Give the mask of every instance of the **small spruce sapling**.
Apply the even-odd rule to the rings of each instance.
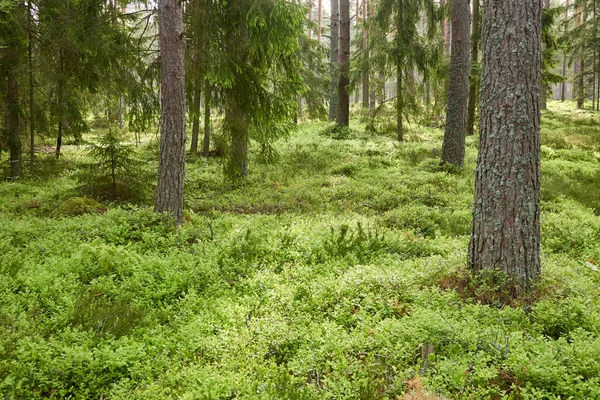
[[[134,147],[123,143],[121,131],[111,129],[101,137],[98,143],[88,143],[87,154],[94,161],[88,164],[84,164],[78,180],[83,184],[82,190],[87,194],[100,198],[112,200],[135,200],[139,201],[144,199],[149,185],[149,174],[143,169],[141,161],[136,159]]]

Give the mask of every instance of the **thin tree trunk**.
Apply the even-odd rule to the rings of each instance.
[[[582,57],[579,63],[579,72],[577,78],[577,109],[584,109],[585,99],[585,59],[586,58]]]
[[[594,45],[592,63],[593,68],[592,75],[592,82],[593,86],[592,91],[592,111],[596,110],[595,109],[596,97],[596,82],[597,70],[596,55],[597,53],[596,48]],[[594,42],[597,42],[597,24],[594,24],[593,31],[593,36]],[[593,20],[596,21],[596,0],[593,0]]]
[[[339,44],[339,13],[338,0],[330,0],[331,10],[330,27],[331,31],[330,54],[330,73],[331,77],[330,90],[329,115],[329,120],[333,121],[337,120],[337,110],[339,99],[339,93],[337,92],[338,80]]]
[[[20,177],[22,174],[21,143],[19,127],[20,127],[19,106],[19,100],[18,83],[15,62],[9,68],[7,72],[7,99],[7,133],[10,156],[10,168],[12,177]]]
[[[472,136],[475,130],[476,109],[479,98],[479,81],[480,77],[478,72],[479,62],[479,49],[481,33],[481,29],[480,22],[481,18],[480,13],[480,0],[473,0],[472,32],[471,39],[471,68],[469,90],[469,94],[467,120],[467,135]]]
[[[197,80],[194,86],[194,101],[192,113],[193,114],[192,129],[192,137],[191,139],[190,152],[195,155],[198,151],[199,129],[199,124],[201,101],[201,81]]]
[[[312,30],[310,26],[310,25],[312,22],[312,9],[313,5],[312,0],[309,0],[308,7],[308,12],[307,16],[309,24],[308,33],[308,38],[311,39],[312,39]]]
[[[33,19],[32,0],[28,1],[28,44],[29,90],[29,121],[30,147],[30,172],[33,172],[35,155],[35,139],[34,134],[35,130],[34,121],[34,91],[33,68]]]
[[[337,124],[340,126],[349,126],[349,95],[347,89],[350,82],[348,74],[349,72],[350,48],[350,0],[340,0],[340,19],[341,23],[340,30],[340,42],[339,63],[340,75],[338,87],[339,99],[337,113]]]
[[[452,44],[448,89],[448,97],[445,132],[442,150],[442,162],[452,164],[460,167],[464,165],[467,112],[469,92],[469,48],[470,20],[469,0],[451,0]]]
[[[58,124],[57,140],[55,152],[55,156],[57,160],[60,158],[61,152],[63,134],[65,122],[65,118],[64,114],[65,112],[64,97],[64,83],[62,75],[63,74],[62,61],[62,57],[60,62],[61,66],[60,71],[61,76],[59,79],[58,93],[58,97],[59,111],[60,112]]]
[[[386,75],[385,66],[382,66],[381,70],[379,72],[379,80],[381,84],[381,89],[379,95],[379,102],[380,104],[386,101],[387,98],[386,93],[386,89],[387,79]]]
[[[547,103],[548,87],[549,89],[547,82],[543,81],[542,83],[540,101],[540,105],[542,110],[546,110],[547,108]],[[550,0],[543,0],[543,9],[549,9],[550,7]],[[545,51],[545,47],[542,51],[543,52]]]
[[[207,79],[205,82],[204,107],[204,127],[203,150],[203,155],[205,158],[209,157],[210,146],[211,126],[211,100],[212,90],[210,82]]]
[[[403,122],[404,105],[403,98],[403,68],[404,60],[403,56],[399,50],[402,44],[400,43],[401,39],[401,32],[403,25],[403,0],[398,0],[398,11],[396,17],[396,38],[398,50],[398,54],[396,62],[397,75],[396,84],[396,102],[397,124],[397,141],[403,141],[404,137]]]
[[[597,80],[598,84],[597,85],[597,96],[596,94],[597,103],[596,110],[599,111],[600,111],[600,75],[599,73]],[[600,58],[596,61],[599,63],[600,63]]]
[[[562,73],[563,81],[561,85],[561,101],[564,101],[566,97],[566,79],[567,63],[567,59],[566,52],[567,51],[563,50],[563,58]],[[565,24],[569,23],[568,22],[568,16],[569,0],[566,0],[565,19]]]
[[[485,270],[499,270],[504,272],[513,280],[515,292],[526,290],[540,277],[540,114],[539,104],[541,76],[541,0],[524,1],[520,0],[487,0],[484,8],[481,107],[481,122],[478,165],[476,174],[472,232],[469,248],[469,265],[472,270],[479,273]]]
[[[123,116],[124,100],[122,96],[120,96],[119,101],[119,129],[122,130],[123,128]]]
[[[585,97],[585,55],[582,50],[581,57],[579,62],[575,64],[577,84],[577,109],[584,109]],[[579,27],[584,24],[585,20],[585,14],[584,9],[582,6],[579,11],[579,17],[577,20],[577,26]]]
[[[318,7],[317,26],[317,37],[319,44],[321,43],[322,15],[322,0],[318,0]]]
[[[186,137],[185,126],[185,69],[184,56],[185,50],[184,41],[182,1],[176,0],[159,0],[158,6],[159,12],[159,36],[161,83],[161,133],[160,156],[155,206],[155,212],[169,212],[174,218],[177,225],[182,224],[183,214]]]
[[[370,83],[369,88],[370,96],[369,109],[372,116],[374,110],[376,106],[376,91],[374,87],[373,86],[372,88]],[[368,7],[369,17],[372,21],[372,19],[374,15],[374,4],[373,6],[374,1],[372,0],[370,1],[364,0],[367,1]],[[370,81],[371,73],[371,65],[369,62],[369,79]],[[374,81],[375,79],[375,75],[373,74],[372,76]],[[370,54],[369,56],[369,61],[370,59]],[[369,35],[369,30],[368,33]]]
[[[368,110],[370,99],[370,70],[369,53],[367,39],[367,29],[366,25],[367,19],[367,0],[363,0],[363,21],[362,44],[362,49],[365,53],[366,63],[366,67],[363,72],[362,80],[362,84],[363,108]]]

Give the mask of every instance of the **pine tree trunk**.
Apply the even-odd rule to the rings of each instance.
[[[567,63],[567,59],[566,52],[567,51],[563,50],[563,56],[562,73],[563,81],[561,85],[561,101],[564,101],[566,97],[566,79]],[[568,16],[569,0],[566,0],[565,17],[564,19],[565,25],[568,24]]]
[[[363,72],[362,83],[363,109],[369,109],[370,93],[370,79],[369,81],[370,71],[369,52],[367,44],[367,30],[366,26],[367,16],[367,0],[363,0],[363,23],[364,23],[362,35],[362,49],[365,53],[366,63],[366,67]]]
[[[583,56],[579,64],[579,72],[577,78],[577,109],[584,109],[585,97],[585,59]]]
[[[12,177],[20,177],[22,174],[21,143],[19,127],[20,127],[19,106],[19,100],[18,83],[15,63],[11,64],[7,72],[7,98],[6,96],[7,103],[7,130],[8,144],[10,155],[10,168]]]
[[[371,83],[370,85],[370,96],[369,109],[372,116],[376,106],[376,92],[375,87],[371,87]],[[374,7],[373,5],[374,1],[372,0],[367,2],[368,6],[369,18],[373,19],[374,13]],[[371,77],[371,65],[369,62],[369,73]],[[374,81],[375,79],[375,75],[373,74],[372,76]],[[370,56],[369,54],[369,58],[370,60]]]
[[[330,54],[330,73],[331,77],[330,90],[329,115],[329,120],[333,121],[337,120],[337,110],[339,99],[339,93],[337,92],[338,80],[337,73],[338,75],[339,41],[339,15],[338,0],[331,0],[330,4],[331,6],[331,25],[330,27],[331,31]]]
[[[312,39],[312,30],[310,26],[312,22],[312,9],[313,5],[312,0],[309,0],[308,7],[308,11],[307,16],[309,24],[308,33],[308,38],[311,39]]]
[[[585,97],[585,78],[584,80],[585,72],[585,55],[582,50],[581,59],[575,65],[577,75],[576,77],[577,81],[576,85],[577,101],[577,109],[584,109]],[[577,28],[584,24],[585,20],[585,12],[582,6],[579,10],[579,17],[577,21]]]
[[[321,41],[322,15],[322,0],[318,0],[318,7],[317,26],[317,36],[318,42],[320,45]]]
[[[350,48],[350,0],[340,0],[340,41],[339,64],[340,76],[338,86],[339,101],[337,111],[337,119],[336,121],[339,126],[349,126],[349,95],[347,89],[350,82],[348,74],[349,72]]]
[[[541,74],[541,0],[487,0],[484,8],[480,143],[476,175],[472,233],[469,248],[469,266],[473,271],[498,270],[505,272],[513,280],[515,292],[529,289],[532,283],[538,280],[540,269],[540,114],[539,105]]]
[[[192,131],[190,150],[191,154],[196,154],[198,151],[199,129],[199,124],[201,101],[201,83],[198,79],[195,84],[194,91],[194,101],[192,113],[193,114]]]
[[[185,126],[185,88],[184,37],[182,15],[182,2],[178,0],[159,0],[158,6],[159,12],[159,37],[161,78],[161,132],[160,157],[155,207],[155,212],[170,212],[178,225],[182,224],[183,214],[186,137]]]
[[[471,66],[469,90],[469,98],[467,120],[467,135],[472,136],[475,130],[476,110],[477,104],[479,100],[478,91],[479,93],[479,84],[480,76],[478,72],[479,62],[479,49],[481,33],[480,20],[481,20],[480,9],[481,11],[480,0],[473,0],[472,32],[471,39]]]
[[[404,137],[403,122],[404,105],[403,98],[403,75],[404,59],[399,50],[396,62],[396,96],[397,130],[397,141],[403,141]],[[400,31],[401,33],[403,22],[403,0],[398,0],[398,11],[396,17],[396,38],[398,49],[403,45],[400,43],[401,37]]]
[[[451,0],[452,45],[448,89],[448,97],[445,132],[442,150],[442,162],[452,164],[460,167],[464,165],[467,111],[469,92],[469,49],[470,19],[469,0]]]
[[[209,157],[210,146],[211,124],[211,100],[212,90],[210,82],[207,79],[205,82],[204,107],[204,127],[203,150],[203,157]]]
[[[34,134],[35,130],[34,121],[34,90],[33,67],[33,18],[32,1],[28,1],[28,51],[29,85],[29,119],[28,123],[29,127],[30,143],[30,172],[33,172],[35,155],[35,139]]]

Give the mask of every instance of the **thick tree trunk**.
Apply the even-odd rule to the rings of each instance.
[[[15,68],[15,64],[9,66],[7,73],[7,99],[7,132],[8,144],[10,155],[10,168],[12,177],[20,177],[22,174],[21,143],[19,127],[20,126],[19,109],[19,103],[18,82]]]
[[[193,155],[198,152],[199,128],[199,124],[201,101],[201,81],[196,81],[194,89],[194,101],[192,113],[193,114],[192,129],[192,135],[191,140],[190,151]]]
[[[471,39],[471,66],[469,90],[469,98],[467,118],[467,135],[472,136],[475,130],[476,110],[477,104],[479,100],[478,91],[479,93],[479,83],[480,77],[478,72],[479,62],[479,49],[481,33],[481,29],[480,22],[481,18],[480,13],[480,0],[473,0],[472,32]]]
[[[538,278],[540,274],[540,115],[539,105],[541,74],[541,0],[487,0],[484,13],[480,140],[478,162],[476,174],[472,232],[469,248],[469,266],[473,271],[498,270],[505,272],[513,281],[516,292],[528,289]]]
[[[331,25],[330,27],[331,31],[330,54],[330,73],[331,77],[330,90],[329,115],[329,120],[334,122],[337,118],[337,110],[339,99],[339,94],[337,90],[338,83],[339,59],[339,15],[338,0],[331,0],[330,4],[331,6]]]
[[[242,109],[235,104],[226,109],[226,116],[231,132],[231,151],[228,166],[229,171],[228,175],[235,181],[239,181],[245,179],[248,175],[248,130],[247,119]]]
[[[184,193],[185,147],[186,134],[185,129],[185,81],[184,42],[182,12],[182,2],[178,0],[159,0],[159,35],[161,78],[161,132],[160,157],[155,207],[155,212],[170,212],[178,225],[182,224]]]
[[[337,119],[336,121],[339,126],[349,126],[349,95],[347,89],[350,82],[348,74],[349,72],[350,50],[350,0],[340,0],[340,41],[339,64],[340,74],[338,88],[339,99],[337,113]]]
[[[464,165],[467,112],[469,89],[469,49],[470,19],[469,0],[452,0],[451,4],[452,38],[452,44],[450,68],[448,87],[448,97],[445,132],[442,150],[442,162],[452,164],[460,167]]]
[[[204,127],[203,150],[203,155],[205,158],[209,157],[210,146],[211,124],[211,100],[212,90],[210,82],[207,79],[205,82],[204,107]]]

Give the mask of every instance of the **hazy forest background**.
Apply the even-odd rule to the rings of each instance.
[[[186,0],[131,1],[121,0],[0,0],[0,395],[6,399],[600,399],[600,191],[600,5],[594,0]]]

